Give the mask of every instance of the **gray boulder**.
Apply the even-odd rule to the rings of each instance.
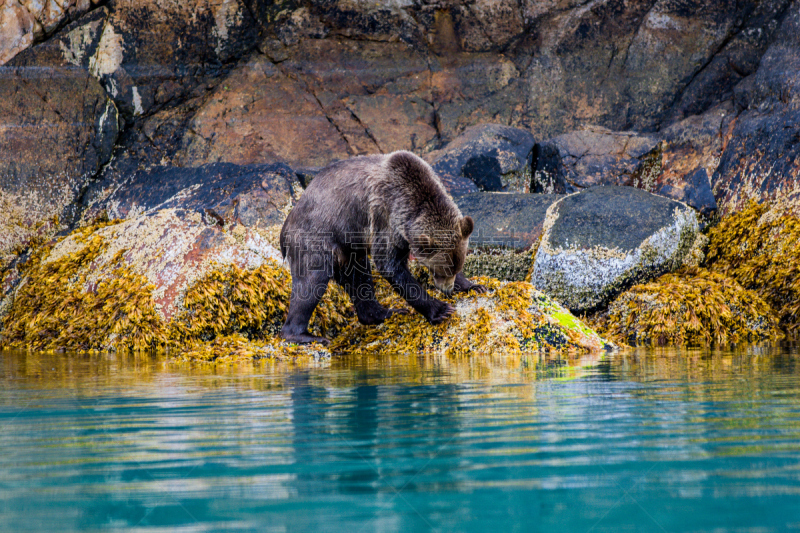
[[[528,250],[537,242],[542,232],[546,214],[549,207],[564,196],[555,194],[489,193],[478,192],[459,197],[455,200],[464,215],[473,217],[476,227],[470,237],[470,247],[495,248],[502,248],[520,250]]]
[[[607,186],[593,188],[562,198],[548,209],[542,240],[535,257],[531,281],[538,288],[559,301],[574,312],[587,312],[602,308],[614,297],[634,284],[647,281],[681,266],[699,234],[699,227],[695,212],[685,204],[630,187]]]
[[[462,183],[467,180],[464,193],[478,190],[498,192],[530,192],[530,173],[527,164],[529,154],[535,142],[534,138],[528,131],[497,124],[485,124],[469,128],[444,148],[429,155],[428,160],[447,187],[448,183]],[[471,187],[470,181],[476,188]]]
[[[473,217],[475,224],[475,228],[470,238],[470,249],[464,265],[464,271],[467,276],[485,275],[508,281],[520,281],[525,279],[530,271],[532,262],[532,252],[540,238],[548,208],[565,195],[547,194],[498,193],[477,192],[460,197],[455,200],[463,214]]]

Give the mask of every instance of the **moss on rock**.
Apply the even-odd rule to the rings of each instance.
[[[8,346],[38,349],[77,349],[120,348],[143,349],[167,343],[167,331],[155,308],[152,296],[154,286],[123,263],[121,254],[117,254],[113,261],[115,266],[107,279],[100,279],[86,287],[86,267],[108,248],[102,238],[91,234],[97,227],[78,230],[75,237],[85,244],[80,249],[49,262],[41,260],[49,250],[49,245],[34,253],[22,270],[26,277],[16,291],[13,302],[3,320],[2,338]],[[111,224],[103,221],[101,227]]]
[[[16,290],[8,311],[3,318],[0,338],[6,347],[42,350],[65,349],[88,350],[169,350],[179,353],[195,354],[200,361],[212,360],[210,354],[224,342],[238,342],[236,353],[278,351],[282,343],[286,354],[296,352],[288,344],[275,341],[274,336],[284,319],[290,295],[291,281],[288,272],[272,259],[253,269],[241,268],[234,264],[213,266],[206,274],[192,282],[182,297],[179,311],[169,320],[165,320],[154,299],[155,285],[125,262],[125,249],[118,250],[110,261],[104,261],[102,271],[98,271],[98,259],[108,252],[109,246],[100,230],[120,221],[102,221],[92,226],[78,229],[71,234],[70,252],[51,257],[51,244],[41,246],[20,269],[25,277]],[[339,331],[355,313],[342,302],[348,298],[338,287],[331,287],[312,318],[312,326],[318,334],[330,335]],[[242,340],[257,343],[249,348],[244,347]]]

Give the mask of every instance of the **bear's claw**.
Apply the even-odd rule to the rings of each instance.
[[[433,305],[428,317],[426,317],[431,324],[439,324],[454,314],[455,310],[452,306],[444,302],[436,301],[436,305]]]

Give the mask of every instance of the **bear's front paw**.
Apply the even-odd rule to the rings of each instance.
[[[478,284],[473,284],[472,286],[467,289],[466,288],[466,292],[473,291],[476,293],[480,294],[485,293],[489,290],[486,286]]]
[[[456,311],[453,307],[445,302],[434,300],[431,304],[429,311],[426,315],[427,320],[432,324],[439,324],[451,316]]]

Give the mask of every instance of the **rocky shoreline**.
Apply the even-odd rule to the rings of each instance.
[[[360,2],[194,1],[167,6],[157,1],[26,2],[0,7],[0,312],[2,345],[43,349],[172,349],[198,360],[213,360],[226,351],[248,357],[328,353],[279,343],[274,336],[288,297],[288,273],[281,267],[276,238],[283,220],[321,166],[342,158],[401,149],[413,150],[430,162],[463,212],[477,221],[464,271],[492,286],[490,294],[457,299],[458,321],[435,328],[405,315],[368,331],[356,324],[347,297],[332,287],[315,321],[317,329],[335,338],[333,351],[596,350],[610,345],[583,323],[617,344],[687,345],[771,340],[798,332],[800,291],[798,245],[800,206],[800,0],[783,0],[691,6],[664,1],[566,3],[502,2],[387,3],[377,8]]]

